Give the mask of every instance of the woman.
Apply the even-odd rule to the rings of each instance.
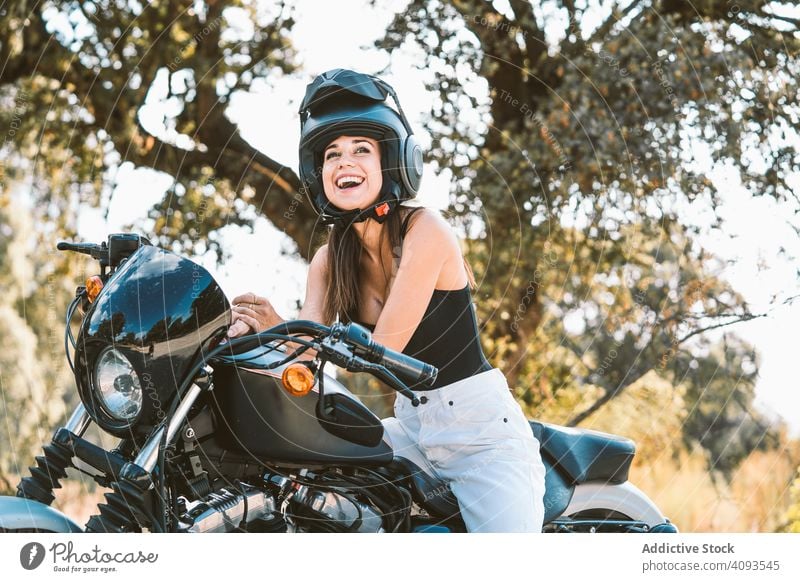
[[[488,363],[481,349],[469,288],[474,285],[472,273],[462,256],[458,240],[442,216],[428,209],[401,204],[416,196],[422,173],[422,155],[392,87],[378,78],[338,68],[319,76],[309,85],[301,109],[300,173],[309,198],[324,223],[332,224],[327,243],[316,252],[310,264],[306,297],[298,318],[329,324],[338,318],[371,327],[375,341],[438,367],[437,381],[415,408],[405,397],[396,398],[394,418],[384,420],[387,436],[396,454],[409,459],[429,473],[447,481],[457,499],[469,532],[541,531],[543,518],[544,470],[538,444],[520,408],[511,395],[503,374]],[[283,321],[267,299],[249,292],[234,299],[232,337],[265,329]],[[399,113],[387,105],[388,95],[396,102]]]

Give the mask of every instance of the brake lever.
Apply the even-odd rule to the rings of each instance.
[[[419,405],[420,400],[395,374],[383,366],[368,361],[354,354],[349,346],[342,341],[332,340],[330,336],[321,341],[318,353],[322,353],[327,360],[351,372],[367,372],[372,374],[399,393],[408,398],[415,407]]]
[[[420,399],[394,374],[386,368],[377,364],[367,362],[358,358],[363,365],[363,370],[371,373],[399,393],[408,398],[411,402],[412,406],[417,407],[420,403]]]

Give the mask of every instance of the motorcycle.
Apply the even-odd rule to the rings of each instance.
[[[13,496],[0,497],[0,532],[464,532],[458,504],[447,485],[392,451],[380,420],[343,385],[324,370],[329,365],[374,376],[416,406],[420,399],[409,386],[432,384],[438,372],[432,366],[375,343],[366,329],[354,323],[328,326],[309,321],[289,321],[257,334],[227,340],[232,307],[208,270],[135,234],[113,234],[102,244],[59,242],[58,249],[88,254],[99,262],[100,272],[78,288],[66,316],[65,347],[81,400],[64,427],[58,428]],[[634,442],[618,436],[530,421],[547,469],[544,532],[678,532],[653,502],[627,479],[635,449]],[[84,527],[50,506],[67,470],[80,461],[98,484],[111,490]],[[91,422],[120,441],[109,451],[83,437]],[[76,338],[70,325],[77,309],[84,313]]]

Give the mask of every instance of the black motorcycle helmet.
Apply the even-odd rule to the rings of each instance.
[[[371,218],[383,222],[396,205],[417,195],[423,171],[422,151],[400,106],[398,98],[393,88],[378,77],[345,69],[333,69],[318,76],[308,85],[300,109],[301,134],[299,149],[300,176],[305,193],[324,224],[358,222]],[[377,140],[381,150],[382,185],[377,202],[368,208],[345,211],[338,208],[327,199],[322,182],[323,151],[333,140],[342,135],[363,135]],[[398,110],[394,110],[386,102],[388,96],[392,97]]]

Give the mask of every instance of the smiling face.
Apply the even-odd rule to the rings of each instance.
[[[338,208],[345,211],[366,208],[377,201],[382,184],[382,177],[380,159],[380,150],[376,140],[362,136],[341,136],[329,144],[323,152],[322,182],[327,199]]]

